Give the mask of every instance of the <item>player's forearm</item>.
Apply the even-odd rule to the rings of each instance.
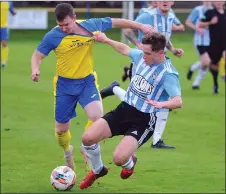
[[[141,43],[139,42],[137,38],[135,32],[134,34],[134,30],[130,29],[125,29],[123,32],[127,39],[133,44],[138,47],[139,47]]]
[[[185,24],[190,28],[194,30],[196,30],[196,26],[189,20],[186,20]]]
[[[114,18],[110,19],[112,20],[112,27],[115,28],[113,27],[120,28],[129,28],[143,31],[143,27],[145,27],[140,23],[133,21],[125,19]]]
[[[169,51],[173,52],[174,50],[174,48],[172,43],[169,39],[167,43],[166,42],[166,47]]]
[[[35,74],[39,69],[39,67],[43,58],[42,57],[38,55],[37,51],[35,51],[32,56],[31,59],[31,66],[32,74]]]
[[[210,24],[210,22],[200,22],[198,26],[200,28],[205,28],[209,26]]]
[[[182,98],[179,96],[177,96],[167,101],[165,101],[161,104],[163,104],[162,108],[172,109],[181,108],[182,106]]]
[[[127,56],[129,55],[130,47],[123,43],[115,41],[110,39],[106,39],[105,42],[106,43],[111,46],[118,52],[122,54]]]

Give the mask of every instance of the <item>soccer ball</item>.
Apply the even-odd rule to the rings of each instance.
[[[76,175],[74,171],[70,168],[66,166],[60,166],[56,168],[52,171],[50,178],[51,183],[54,188],[59,191],[67,191],[71,189],[75,184],[76,179]]]

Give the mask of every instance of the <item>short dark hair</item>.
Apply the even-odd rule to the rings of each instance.
[[[74,15],[73,8],[69,3],[61,3],[57,5],[55,9],[55,16],[57,21],[61,21],[65,19],[68,16],[72,18],[73,18]]]
[[[148,44],[152,46],[152,51],[157,52],[161,50],[165,50],[164,49],[166,46],[166,40],[165,36],[160,33],[156,32],[152,32],[152,33],[144,35],[142,39],[142,44]]]

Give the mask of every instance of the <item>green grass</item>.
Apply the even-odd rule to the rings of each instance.
[[[111,164],[113,151],[121,137],[107,140],[101,144],[103,161],[109,168],[109,175],[99,180],[90,189],[82,191],[78,188],[78,184],[86,174],[82,157],[79,151],[83,129],[86,123],[86,117],[80,106],[77,110],[79,116],[73,120],[71,128],[72,134],[72,142],[75,146],[76,173],[78,178],[76,185],[71,192],[110,192],[145,192],[153,193],[174,192],[183,193],[187,192],[204,193],[225,193],[225,83],[220,80],[220,94],[216,96],[212,95],[212,79],[209,73],[202,82],[200,91],[191,90],[192,82],[186,81],[186,72],[189,66],[198,59],[192,44],[192,36],[178,34],[173,36],[174,45],[184,48],[185,54],[181,60],[172,56],[172,61],[179,71],[183,97],[183,109],[173,111],[170,115],[164,135],[165,142],[176,146],[176,150],[160,150],[150,149],[151,140],[137,151],[138,161],[135,174],[129,180],[121,180],[119,174],[121,169]],[[41,75],[39,83],[35,83],[30,80],[30,58],[33,51],[40,40],[35,38],[37,34],[30,33],[30,39],[25,39],[27,34],[17,34],[12,32],[13,39],[9,42],[10,53],[8,65],[1,73],[1,158],[1,192],[34,192],[45,193],[56,192],[50,184],[50,173],[56,167],[63,164],[63,154],[61,148],[57,145],[54,135],[53,100],[52,79],[55,72],[55,60],[54,53],[44,60],[41,66]],[[102,89],[114,80],[120,80],[123,66],[129,63],[129,59],[115,52],[109,46],[97,43],[94,49],[95,67],[99,76],[99,84]],[[104,100],[104,108],[106,112],[114,108],[119,102],[115,96]],[[129,83],[122,83],[122,87],[126,88]],[[121,37],[116,34],[115,38]]]

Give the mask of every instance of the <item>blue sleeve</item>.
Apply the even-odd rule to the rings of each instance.
[[[135,64],[138,64],[141,59],[143,56],[143,51],[138,49],[131,49],[129,55],[129,56]]]
[[[189,20],[194,24],[196,24],[196,22],[199,16],[198,9],[194,8],[196,9],[193,9],[191,13],[189,14],[188,19]]]
[[[164,88],[168,94],[171,98],[177,96],[181,96],[181,88],[178,77],[176,74],[169,73],[165,75],[164,82]]]
[[[152,15],[146,12],[143,13],[137,17],[135,21],[139,23],[152,25],[153,27],[154,23],[154,19]]]
[[[102,32],[108,30],[108,29],[112,29],[112,21],[110,17],[105,17],[107,18],[94,18],[86,20],[80,23],[80,25],[81,25],[89,31],[91,32],[100,31]]]
[[[178,25],[182,24],[181,23],[179,19],[175,16],[174,21],[173,19],[173,24]]]
[[[14,15],[14,7],[12,2],[9,2],[9,10],[12,15]]]
[[[41,53],[47,56],[50,52],[51,51],[53,50],[57,47],[60,42],[59,40],[53,37],[53,33],[51,31],[47,33],[43,38],[40,44],[38,45],[37,50]]]

